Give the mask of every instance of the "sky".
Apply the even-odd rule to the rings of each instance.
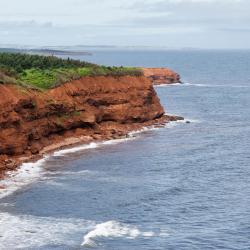
[[[162,47],[178,49],[183,48],[234,49],[250,49],[250,0],[0,0],[0,44],[43,46],[102,45],[133,46],[145,46]]]

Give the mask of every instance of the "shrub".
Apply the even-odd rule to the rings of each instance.
[[[46,89],[56,87],[63,83],[83,77],[88,76],[106,76],[119,77],[128,75],[135,76],[139,76],[143,75],[142,71],[138,68],[126,67],[111,67],[101,66],[94,64],[77,60],[67,59],[63,59],[52,56],[44,56],[15,53],[0,53],[0,83],[12,83],[19,84],[23,86],[29,86],[41,89]]]

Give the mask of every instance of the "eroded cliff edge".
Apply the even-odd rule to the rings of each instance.
[[[149,78],[155,85],[168,84],[181,83],[180,75],[172,70],[167,68],[142,68],[143,73],[145,77]]]
[[[157,124],[162,124],[168,121],[179,119],[178,117],[166,116],[150,80],[145,77],[139,77],[125,76],[120,78],[108,77],[87,77],[64,84],[56,88],[45,91],[40,91],[28,89],[14,85],[0,85],[0,179],[7,170],[13,170],[22,162],[56,149],[78,143],[89,142],[95,140],[99,140],[119,138],[127,135],[129,131],[136,130],[148,125]]]

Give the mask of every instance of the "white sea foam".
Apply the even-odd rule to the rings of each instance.
[[[173,83],[171,84],[166,84],[154,85],[154,87],[160,88],[164,87],[162,88],[167,87],[176,86],[183,85],[183,83]]]
[[[183,82],[183,83],[166,84],[157,85],[153,86],[157,88],[162,88],[174,86],[179,86],[186,87],[190,86],[203,87],[222,87],[226,86],[230,87],[232,85],[223,85],[207,84],[191,83],[187,82]]]
[[[155,87],[160,88],[175,86],[179,86],[186,87],[190,86],[199,87],[214,87],[223,86],[223,85],[203,84],[193,83],[185,82],[183,83],[169,84],[155,85]]]
[[[148,131],[158,130],[165,127],[165,125],[161,127],[159,127],[152,125],[153,126],[144,127],[141,129],[129,132],[128,135],[130,138],[136,138],[136,136]]]
[[[83,237],[83,241],[81,245],[85,247],[96,247],[98,246],[97,241],[98,239],[103,238],[116,238],[123,237],[130,239],[134,239],[138,237],[151,237],[155,236],[155,233],[151,231],[145,232],[140,231],[137,227],[125,224],[115,221],[109,221],[102,223],[95,226],[92,231],[91,231]]]
[[[48,155],[36,162],[27,163],[23,163],[17,171],[12,171],[8,172],[6,178],[0,181],[0,186],[5,188],[0,188],[0,199],[13,193],[23,187],[36,181],[40,178],[42,178],[42,175],[46,173],[43,170],[42,166],[51,156]],[[124,142],[128,140],[134,138],[125,138],[123,139],[119,139],[115,140],[105,141],[97,143],[92,142],[92,143],[67,149],[65,149],[54,152],[52,156],[60,157],[68,154],[77,152],[89,149],[94,149],[103,145],[109,145]],[[47,176],[59,174],[58,173],[52,172]],[[87,174],[86,173],[85,169],[83,174]]]
[[[136,226],[125,224],[115,221],[109,221],[98,224],[94,221],[75,218],[64,218],[44,217],[29,215],[16,215],[4,212],[0,213],[0,249],[34,249],[51,245],[61,245],[68,246],[68,250],[72,248],[72,246],[94,247],[98,246],[98,240],[106,238],[125,238],[133,240],[139,237],[149,238],[150,237],[167,237],[169,235],[166,229],[161,230],[157,233],[150,231],[142,231]],[[85,235],[81,244],[81,236],[84,232]]]
[[[214,86],[212,85],[202,84],[192,83],[185,83],[181,86],[192,86],[201,87],[205,87]]]
[[[4,188],[0,190],[0,199],[4,197],[13,193],[22,187],[27,185],[35,181],[41,177],[43,171],[42,166],[48,158],[48,156],[45,156],[45,157],[41,159],[36,162],[27,163],[23,163],[17,171],[11,171],[7,173],[7,177],[4,179],[0,181],[0,186],[3,186]]]
[[[87,231],[94,227],[96,223],[94,222],[82,219],[69,218],[65,219],[49,217],[42,217],[27,215],[14,215],[7,213],[0,213],[0,249],[6,250],[9,249],[36,249],[48,245],[60,245],[79,246],[81,243],[81,237],[83,229]]]
[[[133,136],[129,136],[128,134],[128,137],[124,138],[111,140],[104,141],[103,140],[102,145],[109,145],[116,144],[128,141],[135,139]]]
[[[97,148],[98,146],[98,144],[93,142],[88,144],[87,144],[71,148],[67,149],[65,149],[54,152],[53,156],[62,156],[67,154],[74,153],[80,151],[84,151],[82,150]]]
[[[87,149],[92,149],[100,147],[105,145],[109,145],[121,143],[129,140],[133,140],[135,138],[129,136],[129,137],[119,139],[115,139],[111,140],[103,141],[95,143],[96,142],[91,142],[90,144],[86,144],[81,146],[73,147],[74,148],[65,149],[54,152],[53,156],[57,156],[56,157],[74,153],[81,151],[83,151]]]
[[[220,87],[233,88],[250,88],[250,85],[244,84],[237,84],[239,83],[231,84],[211,84],[193,83],[186,82],[182,83],[168,84],[154,85],[154,87],[159,88],[163,88],[167,87],[176,86],[189,87],[187,86],[200,87],[215,88],[217,87],[222,88]]]
[[[70,171],[48,171],[46,172],[46,176],[48,176],[48,177],[53,179],[53,177],[57,177],[59,175],[67,176],[68,175],[72,175],[74,173],[78,175],[78,176],[83,175],[81,176],[93,175],[97,173],[96,171],[88,170],[82,170],[80,171],[74,171],[76,172]]]
[[[206,84],[190,83],[185,83],[181,85],[184,86],[191,86],[202,87],[217,88],[215,87],[220,88],[224,87],[229,88],[250,88],[250,85],[244,85],[240,84],[240,86],[238,83],[234,84]]]
[[[42,178],[42,175],[45,174],[42,167],[43,165],[51,156],[48,155],[41,159],[36,162],[28,163],[23,163],[17,171],[10,171],[5,179],[0,181],[0,186],[3,186],[4,188],[0,190],[0,199],[13,193],[21,188],[30,184],[36,181],[40,178]],[[137,138],[137,135],[147,131],[156,130],[161,129],[161,127],[149,126],[151,127],[145,127],[139,130],[132,131],[128,133],[128,137],[120,139],[117,139],[99,142],[97,143],[93,142],[79,146],[67,149],[60,150],[53,153],[52,156],[59,157],[63,156],[77,152],[82,151],[89,149],[94,149],[103,146],[107,145],[111,145],[128,141]],[[182,123],[186,123],[188,121],[192,123],[194,122],[197,123],[201,121],[190,119],[181,120],[168,123],[163,127],[170,128]],[[51,175],[47,172],[49,178],[53,178],[52,176],[58,174],[58,172],[51,172]],[[83,174],[87,174],[86,173],[85,169]],[[67,175],[67,172],[62,173]],[[73,174],[70,171],[69,174]]]

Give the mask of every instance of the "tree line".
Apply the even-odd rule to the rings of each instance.
[[[87,67],[94,67],[95,65],[87,62],[83,62],[79,60],[75,60],[68,58],[69,59],[64,59],[52,56],[48,56],[34,55],[18,53],[0,53],[0,69],[7,71],[11,71],[8,73],[20,73],[24,71],[25,70],[33,68],[42,69],[42,70],[54,68],[66,68]]]

